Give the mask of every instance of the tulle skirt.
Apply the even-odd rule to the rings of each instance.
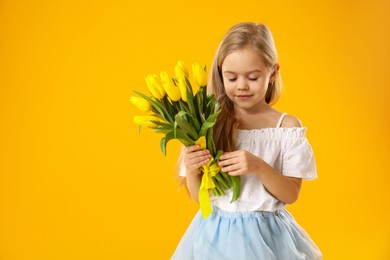
[[[213,207],[213,213],[203,221],[200,210],[196,215],[180,241],[171,259],[172,260],[261,260],[271,260],[275,259],[279,260],[322,259],[322,253],[303,228],[298,225],[292,215],[284,208],[274,212],[268,212],[264,211],[232,213]]]

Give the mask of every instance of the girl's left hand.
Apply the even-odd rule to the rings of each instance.
[[[260,158],[256,156],[249,152],[242,150],[231,152],[226,152],[220,157],[219,166],[222,167],[222,171],[227,173],[232,176],[235,176],[249,174],[253,174],[260,170],[261,170],[264,161]]]

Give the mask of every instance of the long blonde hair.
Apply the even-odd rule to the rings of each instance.
[[[208,87],[208,91],[214,92],[217,99],[222,109],[222,111],[218,118],[213,130],[215,143],[217,150],[228,151],[232,151],[236,149],[236,137],[238,125],[238,121],[236,115],[233,102],[227,96],[224,88],[222,74],[222,65],[226,57],[231,53],[235,51],[240,50],[249,46],[255,49],[263,60],[267,67],[271,68],[278,63],[276,47],[271,33],[267,26],[260,23],[245,22],[236,25],[229,29],[217,49],[213,62],[211,70],[211,78]],[[266,104],[273,105],[279,99],[281,92],[282,84],[279,70],[277,70],[275,76],[275,81],[269,84],[265,98]]]

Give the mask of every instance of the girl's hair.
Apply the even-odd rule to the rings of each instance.
[[[211,70],[211,76],[208,87],[209,92],[214,92],[222,110],[213,129],[214,139],[217,150],[228,151],[232,151],[236,149],[236,143],[235,141],[239,122],[232,102],[226,94],[223,83],[222,72],[222,65],[225,59],[230,53],[249,47],[254,48],[258,53],[267,67],[272,68],[278,63],[277,58],[277,53],[274,41],[271,33],[267,26],[263,24],[258,24],[250,22],[244,22],[234,26],[228,31],[218,47],[214,59]],[[279,70],[277,70],[275,76],[275,81],[269,83],[265,98],[266,103],[272,105],[276,103],[281,93],[282,84]]]

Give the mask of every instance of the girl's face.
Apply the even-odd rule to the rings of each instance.
[[[233,52],[226,56],[226,57],[222,64],[222,74],[223,82],[227,96],[234,104],[237,109],[249,112],[259,112],[266,105],[265,98],[272,71],[265,65],[261,57],[252,47],[247,47]]]

